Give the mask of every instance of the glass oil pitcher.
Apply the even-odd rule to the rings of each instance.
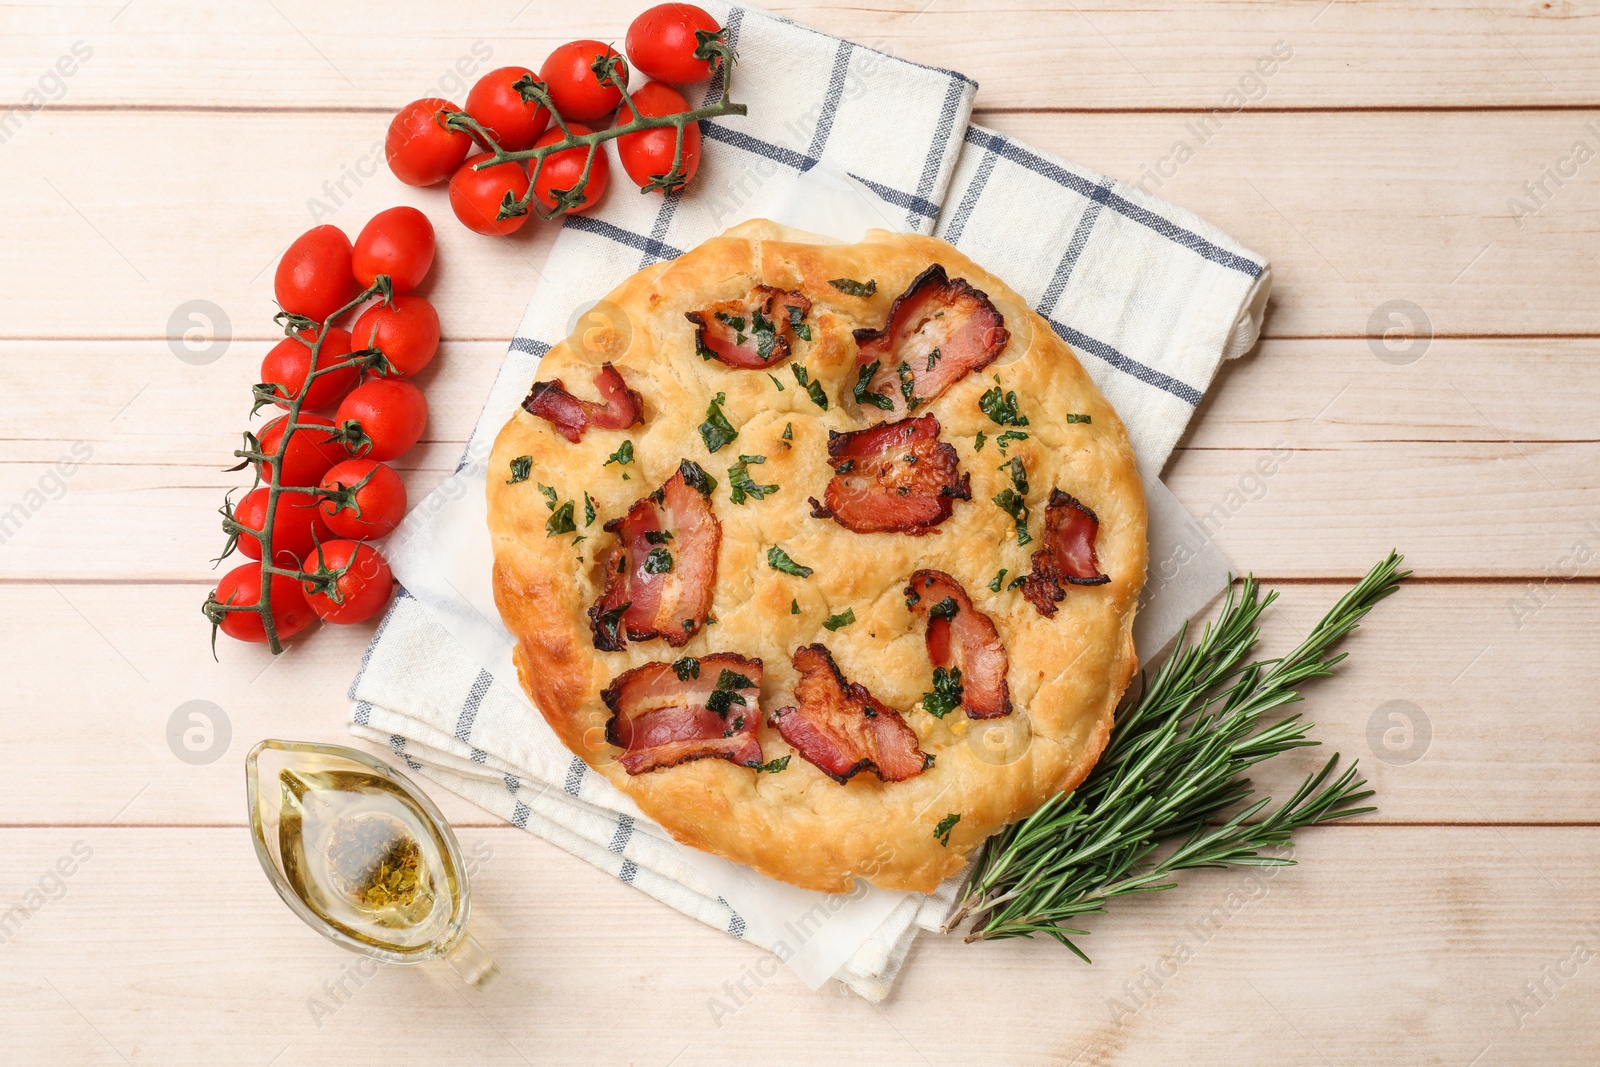
[[[384,962],[408,964],[443,958],[472,986],[485,987],[498,973],[498,966],[466,930],[471,900],[458,840],[435,805],[410,779],[378,758],[345,746],[266,740],[255,746],[246,759],[246,784],[252,834],[258,857],[277,893],[308,925],[339,945]]]

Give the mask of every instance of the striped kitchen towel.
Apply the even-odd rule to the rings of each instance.
[[[490,594],[483,465],[497,432],[525,396],[544,352],[568,335],[582,310],[629,275],[753,216],[794,223],[795,190],[823,172],[850,176],[859,217],[872,225],[940,235],[1005,279],[1067,340],[1122,416],[1148,478],[1156,477],[1221,361],[1253,345],[1270,279],[1264,262],[1197,217],[967,122],[976,85],[966,78],[821,34],[754,9],[711,5],[740,55],[734,97],[749,103],[750,115],[705,122],[702,169],[688,196],[612,194],[597,214],[566,219],[456,474],[417,506],[385,547],[403,589],[373,639],[351,688],[353,733],[388,747],[409,767],[690,915],[774,952],[814,988],[831,975],[870,1000],[886,997],[918,931],[937,929],[951,909],[955,884],[929,897],[863,888],[844,901],[769,883],[744,869],[676,845],[618,791],[563,747],[529,704],[510,666],[511,639],[499,622]]]

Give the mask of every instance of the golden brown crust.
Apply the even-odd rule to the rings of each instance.
[[[1136,669],[1131,629],[1146,562],[1144,498],[1125,430],[1066,345],[1004,283],[937,238],[872,231],[862,243],[846,246],[757,219],[631,277],[606,298],[632,319],[628,350],[605,353],[644,398],[645,422],[622,432],[592,428],[575,444],[521,410],[502,428],[489,465],[489,520],[495,551],[494,592],[505,623],[518,640],[515,657],[524,687],[561,740],[684,843],[749,865],[762,873],[812,890],[845,891],[856,876],[885,888],[932,891],[990,834],[1083,780],[1106,743],[1114,707]],[[937,763],[912,779],[889,784],[864,774],[841,786],[798,757],[776,775],[708,759],[629,777],[604,736],[609,713],[598,695],[619,673],[651,661],[729,651],[765,661],[761,709],[793,703],[795,648],[825,641],[844,673],[902,714]],[[828,431],[852,432],[882,420],[877,409],[858,410],[849,394],[855,377],[853,329],[881,326],[892,299],[933,262],[990,295],[1012,336],[995,364],[956,383],[929,405],[971,479],[972,497],[928,535],[858,534],[810,514],[807,496],[822,497],[833,472],[826,461]],[[657,640],[629,644],[619,653],[594,650],[587,611],[605,584],[599,563],[613,539],[600,526],[670,477],[684,457],[695,460],[720,482],[711,500],[723,530],[711,624],[678,651]],[[1015,590],[988,590],[1000,567],[1012,578],[1029,573],[1031,546],[1018,546],[1011,518],[989,500],[1011,483],[993,439],[1001,431],[977,406],[995,373],[1018,398],[1030,437],[1007,448],[1026,464],[1036,538],[1053,486],[1083,501],[1099,518],[1097,558],[1109,584],[1068,589],[1055,617],[1045,619]],[[932,681],[921,625],[906,608],[902,590],[913,571],[926,566],[948,572],[996,624],[1009,655],[1010,716],[977,722],[958,710],[938,720],[917,706]],[[786,387],[780,393],[766,373],[701,360],[685,312],[745,295],[758,283],[801,292],[811,300],[811,333],[774,372]],[[750,475],[778,492],[735,507],[728,498],[727,469],[742,453],[767,457]],[[601,361],[561,343],[544,358],[539,377],[586,381]],[[581,541],[546,534],[547,509],[539,482],[574,500]],[[711,456],[696,430],[717,392],[739,438]],[[775,544],[815,572],[804,580],[768,568],[765,552]],[[802,365],[830,396],[825,413],[797,385],[789,365]],[[878,282],[872,298],[849,297],[827,283],[841,277]],[[759,735],[767,759],[793,752],[765,723]],[[508,485],[510,460],[531,456],[533,476]],[[625,438],[636,446],[632,465],[605,464]],[[830,634],[821,622],[849,607],[857,621]],[[948,813],[962,816],[943,847],[932,830]],[[583,527],[583,493],[596,503],[595,525]],[[1068,413],[1090,415],[1091,423],[1067,423]],[[973,448],[980,430],[989,437],[982,453]]]

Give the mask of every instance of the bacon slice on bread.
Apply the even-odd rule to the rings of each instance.
[[[961,705],[971,718],[987,719],[1008,715],[1012,709],[1007,680],[1009,657],[991,617],[974,608],[964,588],[948,573],[924,568],[913,573],[905,591],[909,610],[928,619],[924,642],[933,667],[957,671],[962,689]]]
[[[526,411],[551,423],[553,427],[571,442],[579,442],[586,428],[624,429],[642,421],[643,403],[639,393],[627,387],[620,373],[607,361],[595,375],[594,384],[601,398],[600,403],[579,399],[568,392],[560,378],[544,382],[536,381],[522,404]]]
[[[829,432],[829,462],[835,472],[825,491],[825,504],[812,499],[813,517],[828,518],[857,533],[898,532],[920,537],[950,517],[955,500],[971,500],[969,475],[959,472],[957,454],[952,446],[939,440],[941,426],[932,414],[847,433]]]
[[[898,712],[876,700],[862,684],[846,682],[825,645],[805,645],[794,652],[791,663],[801,674],[794,693],[797,705],[780,709],[768,721],[801,756],[842,784],[864,769],[870,769],[884,782],[904,781],[921,773],[933,760],[919,749],[917,737]]]
[[[1096,514],[1068,493],[1052,488],[1045,516],[1042,540],[1045,546],[1031,555],[1033,571],[1023,579],[1021,591],[1043,616],[1050,617],[1056,613],[1056,604],[1065,598],[1063,583],[1086,586],[1107,584],[1111,577],[1100,572],[1095,551],[1099,523]]]
[[[745,766],[760,766],[763,756],[757,734],[763,661],[729,653],[719,653],[696,658],[685,657],[673,663],[652,662],[622,673],[600,695],[613,714],[606,727],[607,742],[624,750],[618,761],[631,776],[701,758],[721,758]]]

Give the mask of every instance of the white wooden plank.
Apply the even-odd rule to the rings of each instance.
[[[244,817],[240,763],[251,745],[266,736],[345,741],[346,693],[373,625],[321,629],[296,639],[276,662],[262,648],[220,639],[214,663],[199,608],[205,585],[7,585],[0,585],[10,617],[21,621],[0,654],[0,675],[12,680],[7,754],[26,773],[0,776],[0,822],[106,822],[125,805],[122,821],[240,823]],[[1348,647],[1352,657],[1335,679],[1310,686],[1304,710],[1324,748],[1274,762],[1256,776],[1266,791],[1281,796],[1333,751],[1359,760],[1380,793],[1381,821],[1555,822],[1600,820],[1600,744],[1579,711],[1595,704],[1585,680],[1600,626],[1600,586],[1556,582],[1545,584],[1416,584],[1381,605]],[[1302,636],[1345,588],[1336,583],[1287,586],[1267,625],[1263,654],[1280,652]],[[169,744],[167,730],[179,707],[192,699],[212,701],[228,720],[232,738],[203,744],[211,763],[191,765]],[[490,817],[461,803],[451,814],[481,823]]]
[[[1593,954],[1600,937],[1586,903],[1600,887],[1596,829],[1327,829],[1304,837],[1297,866],[1252,880],[1245,872],[1196,872],[1182,887],[1089,919],[1091,967],[1052,944],[1016,941],[970,946],[953,937],[921,939],[891,1000],[878,1007],[829,989],[811,994],[769,955],[686,918],[516,829],[466,830],[463,844],[485,856],[475,878],[475,929],[504,969],[498,986],[473,993],[441,968],[384,969],[362,977],[352,957],[303,928],[269,890],[239,829],[117,829],[0,830],[9,905],[78,842],[91,853],[50,900],[18,925],[0,984],[10,1010],[0,1043],[5,1062],[100,1062],[341,1064],[402,1050],[411,1063],[708,1063],[750,1059],[782,1065],[853,1060],[878,1063],[1165,1064],[1403,1062],[1422,1054],[1437,1063],[1579,1063],[1600,1054]],[[1545,983],[1544,1005],[1526,999],[1528,983]]]
[[[1252,97],[1269,107],[1389,107],[1592,103],[1597,97],[1592,20],[1569,8],[1450,0],[1423,8],[1392,2],[1330,6],[1277,2],[1132,4],[1101,2],[998,11],[978,0],[896,0],[866,8],[845,4],[779,2],[763,6],[820,29],[917,61],[961,70],[981,83],[984,107],[1221,108]],[[212,10],[169,0],[55,4],[34,0],[13,6],[2,60],[16,72],[7,89],[20,102],[31,87],[45,100],[61,92],[55,81],[38,82],[77,39],[92,49],[91,57],[66,79],[62,103],[84,105],[391,107],[434,90],[457,98],[487,66],[516,63],[536,67],[556,44],[576,38],[621,39],[641,5],[610,0],[575,8],[510,0],[466,6],[444,24],[423,0],[325,5],[299,0]],[[1276,45],[1291,58],[1258,82],[1248,79]]]
[[[11,337],[166,337],[172,312],[191,300],[209,300],[223,308],[238,336],[267,337],[271,312],[271,268],[282,248],[313,221],[313,206],[341,203],[325,218],[354,232],[375,212],[399,202],[421,206],[434,221],[441,237],[440,269],[429,290],[457,337],[504,337],[512,331],[532,290],[553,228],[531,225],[509,240],[469,234],[451,219],[443,191],[403,188],[373,154],[385,128],[382,115],[44,113],[6,148],[0,204],[10,222],[9,249],[16,263],[68,262],[93,285],[93,300],[46,271],[23,272],[0,300],[0,332]],[[1414,302],[1437,334],[1600,333],[1587,235],[1594,228],[1600,167],[1580,167],[1533,217],[1512,219],[1506,204],[1581,137],[1600,143],[1588,126],[1600,112],[1548,112],[1239,114],[1153,191],[1208,218],[1274,263],[1277,296],[1267,326],[1271,336],[1382,334],[1392,323],[1374,311],[1393,299]],[[993,115],[992,124],[1025,141],[1135,184],[1183,138],[1191,115]],[[701,177],[703,196],[742,176],[709,168]],[[205,145],[204,153],[151,153],[150,145]],[[99,179],[106,157],[124,162],[114,183]]]

